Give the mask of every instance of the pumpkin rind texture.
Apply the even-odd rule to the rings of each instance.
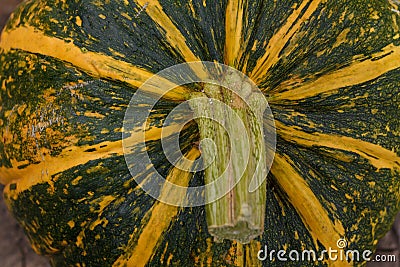
[[[319,0],[278,1],[210,0],[197,1],[87,0],[38,0],[24,2],[12,16],[2,34],[0,45],[0,182],[6,184],[4,194],[8,207],[23,227],[35,251],[49,257],[53,266],[284,266],[289,262],[258,261],[257,252],[266,246],[270,249],[291,251],[337,249],[337,241],[344,237],[350,250],[374,250],[378,240],[389,228],[399,210],[400,168],[400,19],[397,1]],[[192,61],[215,61],[234,67],[249,76],[266,96],[274,116],[277,136],[275,161],[267,178],[267,203],[264,235],[245,245],[227,239],[216,243],[207,231],[204,207],[180,208],[161,203],[148,196],[135,181],[151,178],[151,171],[137,173],[133,178],[128,170],[142,167],[126,165],[121,141],[125,111],[137,88],[158,71],[177,64]],[[196,88],[188,86],[163,97],[151,111],[146,130],[146,150],[134,146],[130,152],[139,157],[149,155],[156,170],[170,181],[183,186],[198,186],[204,183],[203,172],[187,172],[174,168],[163,153],[160,138],[165,117]],[[193,120],[178,133],[183,154],[194,161],[201,153],[194,144],[199,138],[197,126]],[[296,266],[344,266],[348,263],[326,260],[291,263]],[[356,266],[366,264],[361,259],[348,264]],[[151,98],[160,93],[156,89],[147,95]],[[148,107],[137,105],[138,111]]]

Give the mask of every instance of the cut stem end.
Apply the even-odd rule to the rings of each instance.
[[[197,92],[192,94],[189,102],[199,129],[201,141],[200,148],[205,166],[206,200],[206,214],[209,233],[219,240],[225,239],[236,240],[242,243],[247,243],[263,233],[266,201],[266,189],[265,180],[267,173],[267,167],[266,152],[263,127],[263,113],[267,106],[267,102],[262,94],[240,76],[234,73],[228,73],[225,77],[225,84],[229,84],[229,89],[213,84],[205,84],[202,93]]]

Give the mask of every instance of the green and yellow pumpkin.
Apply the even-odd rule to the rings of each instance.
[[[316,261],[261,261],[258,256],[263,249],[292,251],[338,249],[337,240],[345,241],[347,250],[373,250],[378,240],[390,227],[399,208],[400,172],[400,20],[398,2],[388,0],[289,0],[285,1],[205,0],[200,1],[138,0],[37,0],[24,2],[11,17],[1,36],[0,55],[0,182],[5,184],[4,196],[10,210],[23,227],[35,251],[48,256],[53,266],[329,266],[364,265],[365,261],[333,261],[327,258]],[[225,64],[242,72],[255,82],[266,98],[273,113],[276,130],[276,154],[265,184],[265,213],[263,234],[246,244],[233,240],[214,240],[208,231],[205,206],[179,207],[160,202],[148,195],[136,181],[152,175],[150,167],[132,175],[125,161],[122,140],[125,112],[137,89],[156,73],[174,65],[194,61],[205,61]],[[161,98],[150,113],[145,131],[146,149],[132,147],[138,157],[149,154],[155,170],[171,183],[192,187],[204,184],[204,172],[183,170],[175,167],[165,157],[160,141],[164,120],[174,107],[202,89],[202,84],[179,87],[163,95],[155,88],[142,98]],[[196,145],[201,135],[195,120],[181,127],[172,128],[169,134],[179,134],[181,151],[187,159],[196,160],[202,153]],[[170,194],[162,188],[159,194]],[[136,133],[144,129],[139,124]],[[138,103],[137,110],[145,108]]]

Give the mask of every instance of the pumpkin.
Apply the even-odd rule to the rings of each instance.
[[[318,255],[331,249],[363,252],[374,249],[379,238],[389,229],[399,208],[400,136],[400,59],[399,10],[396,1],[372,0],[368,1],[348,0],[228,1],[62,0],[25,1],[11,17],[1,36],[0,53],[0,182],[5,184],[4,197],[10,210],[22,226],[36,252],[48,256],[53,266],[304,266],[364,265],[366,259],[337,260],[324,256],[317,260],[281,261],[275,256],[262,258],[271,251],[315,251]],[[228,239],[216,240],[211,236],[206,214],[207,205],[177,206],[159,201],[143,190],[140,182],[157,172],[169,182],[190,188],[205,184],[205,171],[192,171],[202,151],[196,143],[202,138],[202,122],[193,120],[180,127],[169,128],[169,135],[178,136],[181,154],[193,162],[185,169],[177,168],[165,157],[161,143],[161,133],[167,116],[178,105],[203,89],[203,84],[190,84],[162,93],[157,86],[144,92],[134,108],[139,113],[149,107],[140,104],[152,99],[158,99],[146,120],[146,127],[133,123],[130,134],[123,127],[125,113],[135,92],[154,75],[171,66],[192,61],[204,61],[225,64],[247,75],[259,88],[270,105],[276,131],[276,152],[263,188],[265,212],[262,233],[247,242]],[[129,153],[135,155],[134,167],[125,162],[122,135],[145,134],[145,146],[130,147]],[[174,195],[161,185],[155,195]],[[147,155],[152,167],[139,160]]]

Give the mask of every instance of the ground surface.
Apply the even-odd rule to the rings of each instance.
[[[46,267],[50,266],[45,258],[36,255],[30,247],[28,242],[23,232],[14,219],[9,214],[3,200],[2,195],[3,188],[0,184],[0,263],[0,267]],[[391,231],[380,241],[377,254],[383,258],[386,255],[396,255],[396,262],[388,262],[384,263],[380,262],[372,262],[367,265],[369,267],[400,267],[399,241],[400,233],[400,217],[399,215]],[[21,0],[0,0],[0,31],[6,20],[9,15],[15,7]]]
[[[50,266],[46,258],[40,256],[35,253],[31,248],[22,230],[14,219],[10,216],[4,203],[2,197],[0,197],[0,267],[46,267]],[[1,186],[1,192],[3,191]]]
[[[0,267],[48,267],[50,266],[46,258],[37,255],[31,248],[22,230],[14,219],[9,214],[3,200],[2,194],[4,186],[0,185]],[[14,10],[16,6],[22,0],[0,0],[0,32],[3,27],[10,13]]]

